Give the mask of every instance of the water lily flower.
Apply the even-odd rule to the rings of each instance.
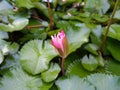
[[[57,34],[58,35],[51,36],[52,40],[51,41],[52,45],[56,48],[55,49],[59,55],[63,58],[66,58],[68,54],[68,41],[66,36],[63,30],[62,31]]]

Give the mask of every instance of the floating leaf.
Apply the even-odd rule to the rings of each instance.
[[[110,27],[110,29],[108,33],[108,37],[110,37],[114,39],[116,39],[120,41],[120,25],[118,24],[112,24]],[[106,28],[103,29],[103,34],[105,34],[106,30]]]
[[[9,37],[7,32],[1,31],[0,32],[0,39],[8,39]]]
[[[13,43],[8,46],[8,47],[10,51],[8,51],[12,54],[15,54],[18,50],[19,49],[19,45],[17,43]]]
[[[14,12],[12,12],[13,8],[12,5],[7,2],[7,0],[4,0],[0,1],[0,14],[4,15],[8,15],[12,13]]]
[[[98,64],[97,60],[96,59],[96,58],[91,55],[90,54],[89,58],[86,56],[83,57],[81,61],[82,65],[85,69],[89,71],[93,71],[97,68]]]
[[[20,30],[24,28],[28,23],[28,19],[24,18],[19,18],[15,19],[11,24],[10,22],[8,25],[1,23],[0,24],[0,28],[1,30],[11,32]]]
[[[117,60],[120,61],[120,43],[116,40],[111,40],[113,39],[107,41],[107,47],[112,56]]]
[[[72,76],[65,78],[61,78],[57,80],[55,84],[57,85],[58,89],[59,90],[95,90],[92,85],[91,87],[86,81],[85,83],[84,79],[82,79],[76,76]]]
[[[0,82],[2,85],[0,86],[0,90],[49,90],[49,89],[52,85],[52,83],[44,83],[39,76],[31,76],[26,73],[19,67],[15,68],[14,68],[9,71],[9,72],[4,75]]]
[[[46,71],[42,73],[41,74],[41,78],[46,82],[50,82],[56,79],[61,69],[59,65],[57,63],[53,64],[55,63],[51,63],[50,68]]]
[[[0,50],[2,51],[3,55],[7,55],[9,53],[9,49],[8,46],[9,46],[8,42],[5,41],[0,39]]]
[[[99,13],[101,15],[105,14],[108,10],[110,7],[110,3],[109,5],[108,0],[86,0],[85,9],[87,11],[94,13]]]
[[[102,32],[102,26],[101,25],[97,25],[97,27],[96,25],[94,29],[93,27],[90,37],[90,38],[92,42],[93,43],[99,46],[100,46],[101,42]]]
[[[109,17],[105,15],[103,16],[102,16],[99,14],[94,14],[93,13],[92,18],[101,23],[104,23],[108,21],[109,19]]]
[[[105,63],[105,61],[102,56],[98,56],[96,57],[95,57],[98,62],[98,65],[102,67],[104,67]]]
[[[115,13],[114,18],[119,19],[120,20],[119,14],[120,16],[120,10],[117,10]]]
[[[0,65],[3,61],[4,57],[0,49]]]
[[[38,74],[48,69],[49,62],[53,59],[52,58],[56,56],[56,53],[53,46],[48,42],[46,40],[44,43],[44,48],[43,45],[43,41],[41,40],[34,40],[30,41],[26,44],[24,45],[20,52],[20,58],[22,66],[26,71],[30,73],[36,75],[34,74]]]
[[[90,29],[85,26],[87,25],[80,23],[75,23],[69,24],[68,22],[64,21],[60,21],[57,23],[57,27],[60,28],[64,29],[66,33],[69,43],[69,53],[73,52],[74,51],[79,48],[80,48],[80,46],[84,43],[88,41],[88,38],[90,33]]]
[[[13,67],[20,66],[20,61],[19,63],[20,59],[19,61],[19,55],[17,54],[13,54],[11,55],[7,55],[7,56],[4,61],[1,65],[0,70],[0,74],[3,75],[4,73],[5,72],[11,68]]]
[[[120,69],[120,63],[114,60],[112,60],[108,62],[105,66],[106,72],[111,74],[120,76],[120,72],[119,67]]]
[[[15,0],[13,1],[17,4],[15,5],[20,8],[20,7],[27,8],[29,9],[34,7],[33,2],[32,4],[31,0]]]
[[[83,0],[64,0],[66,1],[62,1],[61,0],[60,5],[70,5],[74,3],[79,3]]]
[[[84,77],[90,74],[90,72],[84,69],[83,66],[82,66],[80,61],[78,60],[75,61],[68,66],[66,73],[68,75],[76,75],[82,77]]]
[[[119,90],[120,88],[120,77],[116,76],[101,74],[93,74],[87,77],[88,82],[92,84],[96,89],[94,90]]]
[[[39,12],[46,16],[48,19],[49,17],[48,9],[43,3],[39,2],[35,2],[33,3],[35,7],[36,8],[37,8]]]
[[[99,47],[97,45],[90,43],[86,45],[85,48],[86,49],[90,52],[95,55],[98,55],[98,52],[97,51]]]

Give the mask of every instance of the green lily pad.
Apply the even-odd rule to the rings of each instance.
[[[56,79],[58,75],[61,70],[60,66],[56,63],[54,64],[55,63],[51,63],[50,68],[46,71],[42,73],[41,74],[41,78],[46,82],[50,82]]]
[[[3,0],[1,1],[0,2],[0,14],[4,15],[8,15],[12,13],[13,13],[13,7],[9,2],[8,4],[7,0]]]
[[[96,55],[98,55],[98,52],[97,51],[99,47],[97,45],[90,43],[86,45],[85,48],[87,50],[93,54]]]
[[[109,73],[115,75],[120,76],[120,69],[119,71],[120,66],[120,62],[118,62],[114,60],[110,60],[108,63],[107,62],[105,66],[106,72],[107,73]]]
[[[4,58],[4,57],[1,50],[0,51],[0,64],[3,62]]]
[[[110,8],[110,4],[109,4],[108,0],[86,0],[85,9],[87,11],[94,13],[99,13],[101,15],[105,14],[108,10]]]
[[[25,72],[19,67],[15,68],[11,68],[11,70],[6,73],[5,74],[3,78],[1,78],[0,84],[1,82],[0,89],[1,90],[49,90],[49,89],[52,85],[52,83],[47,83],[43,82],[41,78],[38,76],[31,76],[29,75]]]
[[[82,65],[85,69],[89,71],[93,71],[97,68],[98,64],[98,62],[95,57],[94,57],[91,55],[89,55],[89,58],[86,56],[83,57],[81,61]]]
[[[120,41],[120,25],[118,24],[112,24],[110,27],[108,34],[109,35],[107,36],[112,38]],[[105,34],[106,30],[106,28],[103,29],[103,34]]]
[[[34,75],[37,74],[38,74],[48,69],[49,65],[49,63],[52,59],[53,58],[57,55],[54,49],[54,48],[50,43],[50,42],[45,41],[43,46],[43,41],[41,40],[32,40],[30,41],[23,46],[20,52],[20,56],[21,64],[24,70],[25,70],[30,73]]]
[[[85,79],[82,79],[77,76],[72,76],[65,78],[61,78],[57,80],[55,84],[57,85],[58,89],[59,90],[95,90],[93,86],[92,86],[88,83],[83,80]]]
[[[20,30],[24,28],[28,23],[28,19],[24,18],[19,18],[15,19],[11,24],[10,22],[8,25],[1,23],[0,24],[0,28],[1,30],[11,32]]]
[[[7,32],[1,31],[0,32],[0,39],[8,39],[9,37]]]
[[[120,62],[120,43],[116,40],[111,40],[113,39],[107,41],[107,48],[111,54],[115,59],[116,60]]]
[[[66,75],[76,75],[80,77],[85,77],[90,74],[92,73],[83,68],[83,66],[82,66],[80,61],[79,60],[75,60],[74,62],[69,65],[66,71]]]
[[[88,29],[86,25],[81,23],[75,22],[76,23],[69,22],[69,23],[65,21],[61,21],[57,23],[57,27],[60,28],[64,29],[65,32],[67,36],[69,44],[69,53],[73,52],[74,51],[79,48],[80,48],[80,47],[83,43],[88,42],[88,38],[90,33],[90,29],[89,28]]]
[[[87,81],[93,85],[96,89],[94,90],[119,90],[120,88],[120,77],[116,76],[109,75],[103,74],[102,74],[96,73],[98,74],[93,74],[87,77]]]
[[[31,0],[14,0],[14,1],[19,8],[21,7],[30,9],[31,8],[35,7],[34,6]]]
[[[120,20],[120,16],[119,18],[120,13],[120,9],[116,11],[114,17],[115,18]]]

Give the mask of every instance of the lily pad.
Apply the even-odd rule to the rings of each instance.
[[[28,23],[28,19],[24,18],[19,18],[15,19],[11,24],[10,22],[8,25],[1,23],[0,24],[0,28],[1,30],[11,32],[20,30],[24,28]]]
[[[88,42],[88,38],[90,33],[90,29],[88,28],[87,27],[85,24],[79,23],[78,22],[74,23],[71,22],[69,23],[65,21],[61,21],[57,23],[57,27],[60,28],[64,29],[65,32],[67,36],[69,43],[69,53],[73,52],[74,51],[79,48],[80,48],[80,47],[83,43]]]
[[[42,73],[41,74],[41,78],[46,82],[50,82],[56,79],[61,69],[59,65],[57,63],[53,64],[55,63],[51,63],[50,68],[46,71]]]
[[[0,85],[0,90],[49,90],[49,89],[52,85],[52,83],[47,83],[43,82],[41,78],[38,76],[31,76],[29,75],[25,72],[19,67],[15,68],[13,68],[8,72],[7,72],[1,80],[0,83],[3,85]]]
[[[95,90],[94,87],[89,85],[89,83],[85,82],[84,79],[82,79],[76,76],[72,76],[65,78],[61,78],[56,81],[56,84],[58,88],[58,90]]]
[[[37,74],[38,74],[48,69],[49,65],[49,63],[52,59],[53,58],[57,55],[54,49],[54,48],[50,43],[50,42],[45,41],[43,46],[43,41],[41,40],[32,40],[30,41],[23,46],[20,52],[20,56],[21,64],[24,70],[25,70],[30,73],[34,75]]]
[[[96,58],[91,55],[90,54],[89,58],[86,56],[83,57],[81,62],[83,67],[87,70],[90,71],[94,71],[96,69],[98,65],[98,60],[97,62]]]

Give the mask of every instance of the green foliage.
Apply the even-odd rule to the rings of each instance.
[[[56,79],[61,69],[60,69],[59,65],[55,63],[56,64],[51,63],[50,68],[46,71],[42,73],[41,74],[41,78],[46,82],[50,82]]]
[[[28,8],[29,9],[34,7],[34,6],[31,0],[14,0],[15,4],[20,8],[22,7],[23,8]]]
[[[0,0],[0,15],[1,17],[1,13],[3,15],[8,15],[12,13],[12,10],[13,6],[9,4],[6,0],[2,0],[1,2]],[[0,19],[1,19],[2,18],[0,18]]]
[[[120,10],[120,4],[119,0],[48,0],[31,0],[0,0],[0,90],[119,90],[120,88],[120,74],[119,70],[120,66],[120,24],[120,16],[119,18]],[[51,35],[55,35],[62,30],[64,30],[65,34],[68,39],[69,47],[69,55],[65,59],[64,68],[65,66],[65,75],[66,76],[62,77],[61,66],[61,57],[57,56],[57,53],[55,49],[51,44]],[[107,35],[105,35],[109,20],[111,20],[111,24]],[[115,14],[112,19],[110,18],[114,12],[112,11],[115,10]],[[114,9],[117,1],[118,1],[118,6],[117,4],[116,10]],[[102,49],[99,47],[104,46]],[[105,36],[107,37],[105,40]]]
[[[47,83],[43,82],[39,76],[31,76],[29,75],[25,72],[19,67],[15,68],[13,68],[5,74],[3,78],[2,78],[0,82],[2,85],[0,86],[0,90],[49,90],[49,89],[52,85],[52,83]]]
[[[90,43],[86,45],[85,48],[90,52],[95,55],[98,55],[97,50],[98,50],[98,46],[94,44]]]
[[[115,59],[119,61],[120,61],[120,54],[119,56],[120,50],[120,43],[119,42],[114,40],[113,42],[113,40],[109,40],[108,42],[108,46],[107,47],[110,52]]]
[[[117,90],[119,90],[120,86],[119,87],[120,81],[120,77],[116,76],[102,74],[96,73],[98,74],[94,74],[90,75],[87,77],[83,79],[80,78],[76,76],[70,76],[62,78],[60,78],[60,79],[56,81],[56,84],[58,88],[58,90],[74,90],[72,89],[79,90],[114,90],[112,89]],[[69,87],[66,86],[70,85],[69,86]]]
[[[19,18],[15,19],[11,24],[10,22],[8,25],[0,23],[0,28],[1,30],[11,32],[23,29],[28,23],[28,19],[24,18]]]
[[[119,14],[120,16],[120,9],[116,11],[114,17],[116,19],[120,19]]]
[[[97,68],[98,64],[97,60],[96,59],[96,58],[91,55],[88,56],[90,57],[84,56],[81,61],[82,65],[85,69],[89,71],[93,71]]]
[[[0,39],[8,39],[9,37],[7,32],[1,31],[0,32]]]
[[[61,21],[57,23],[57,27],[60,28],[64,29],[68,38],[69,44],[69,53],[73,52],[74,51],[80,47],[83,43],[88,42],[88,37],[90,33],[90,29],[85,26],[87,25],[80,23],[75,23],[77,22],[73,23],[71,22],[69,23],[65,21]]]
[[[34,75],[37,74],[38,74],[48,69],[49,63],[50,62],[52,58],[56,56],[56,54],[53,47],[50,43],[46,41],[45,40],[44,44],[42,40],[34,40],[30,41],[23,46],[20,52],[20,58],[22,66],[24,69],[25,70],[30,73]]]
[[[68,66],[67,71],[66,70],[67,75],[76,75],[80,77],[84,77],[90,74],[90,72],[84,69],[83,66],[82,66],[80,61],[78,60],[76,60]]]
[[[58,90],[94,90],[93,86],[90,86],[86,81],[85,83],[84,79],[82,79],[76,76],[70,76],[66,78],[60,78],[60,79],[56,81],[56,84],[58,88]]]
[[[118,24],[112,24],[110,28],[110,30],[108,34],[108,36],[114,39],[116,39],[120,41],[120,30],[119,32],[120,28],[120,25]],[[103,33],[105,33],[105,29],[104,28]]]
[[[106,13],[110,7],[110,3],[109,5],[108,0],[86,0],[85,9],[87,11],[92,13],[95,12],[93,13],[97,12],[95,13],[102,15]]]
[[[106,71],[106,72],[111,74],[120,76],[120,70],[119,72],[120,64],[119,66],[120,63],[119,63],[114,60],[111,61],[110,61],[105,65]]]
[[[3,54],[2,53],[0,49],[0,64],[3,62],[4,58]]]
[[[116,76],[101,74],[93,74],[87,77],[87,81],[94,86],[96,90],[119,90],[120,88],[120,77]]]

